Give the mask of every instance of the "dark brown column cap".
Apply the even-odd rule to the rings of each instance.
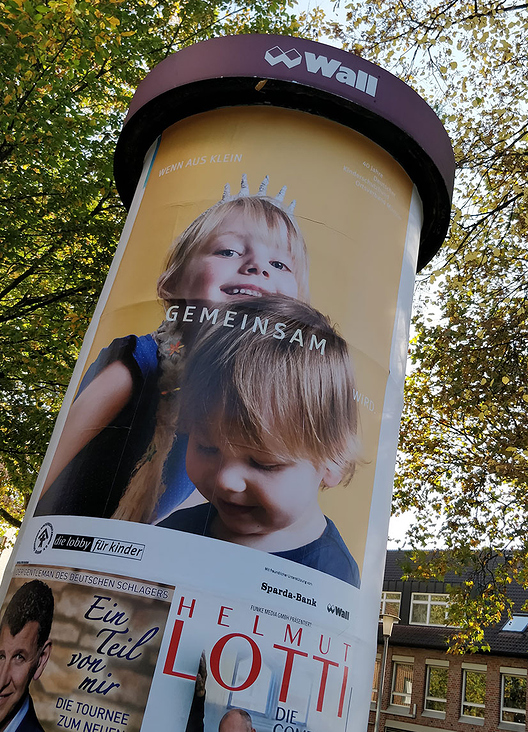
[[[442,244],[448,229],[455,168],[452,146],[443,125],[428,104],[406,84],[388,72],[358,56],[327,45],[288,36],[258,35],[237,35],[217,38],[188,47],[167,58],[147,74],[135,93],[116,148],[114,169],[117,187],[125,206],[130,206],[148,148],[166,128],[185,117],[222,107],[244,105],[269,105],[299,110],[328,118],[357,131],[381,146],[401,164],[418,189],[424,208],[424,218],[418,264],[419,270],[432,258]]]

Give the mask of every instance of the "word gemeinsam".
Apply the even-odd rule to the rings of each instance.
[[[242,330],[251,330],[256,333],[257,329],[262,335],[268,335],[278,340],[288,339],[289,343],[298,343],[301,347],[308,346],[309,350],[317,350],[324,355],[326,343],[326,338],[318,338],[315,333],[306,334],[301,327],[294,329],[284,323],[277,322],[270,326],[269,318],[262,318],[258,316],[251,317],[247,314],[243,314],[240,320],[236,320],[239,313],[235,310],[225,312],[222,319],[218,320],[220,312],[218,308],[210,309],[203,307],[199,310],[198,306],[188,305],[180,313],[180,306],[175,305],[168,308],[165,314],[166,321],[196,322],[203,323],[207,321],[214,323],[220,322],[223,327],[236,328]]]

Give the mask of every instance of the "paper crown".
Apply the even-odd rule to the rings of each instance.
[[[221,201],[217,202],[220,204],[240,198],[255,196],[268,198],[288,214],[292,215],[296,205],[295,198],[287,207],[283,206],[283,200],[288,186],[283,186],[275,197],[269,196],[267,192],[270,177],[266,175],[260,184],[257,194],[251,194],[250,192],[246,174],[244,173],[241,180],[241,186],[240,191],[236,194],[231,194],[229,183],[226,183]]]

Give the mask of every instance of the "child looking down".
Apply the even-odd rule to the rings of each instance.
[[[332,487],[352,477],[357,457],[357,409],[353,394],[354,381],[346,342],[337,334],[325,317],[309,306],[289,297],[270,296],[221,308],[215,325],[202,326],[188,355],[181,383],[178,428],[189,435],[186,459],[188,476],[208,503],[175,511],[158,525],[177,529],[263,550],[330,574],[359,587],[359,570],[333,522],[324,516],[317,501],[320,488]]]

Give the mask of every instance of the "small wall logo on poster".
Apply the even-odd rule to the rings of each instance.
[[[38,530],[34,541],[33,548],[35,553],[38,554],[42,553],[50,544],[52,540],[54,535],[54,531],[51,523],[47,522]]]
[[[320,73],[327,78],[334,78],[339,82],[354,88],[375,98],[378,84],[378,78],[361,70],[355,71],[343,65],[336,59],[329,59],[325,56],[305,51],[304,55],[306,70],[312,74]],[[264,57],[267,63],[274,66],[281,62],[291,69],[301,64],[303,56],[294,48],[285,51],[277,45],[266,51]]]
[[[345,610],[335,605],[329,604],[328,603],[327,608],[328,612],[349,621],[350,614],[348,610]]]

